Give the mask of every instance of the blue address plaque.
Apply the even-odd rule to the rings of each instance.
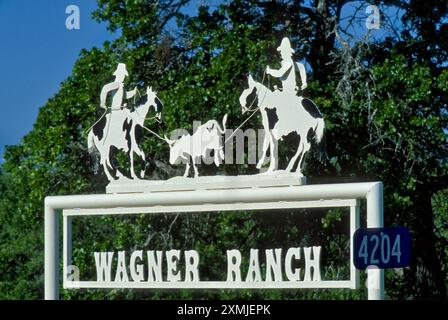
[[[356,231],[353,238],[354,244],[354,264],[357,269],[366,269],[370,266],[374,266],[380,269],[395,268],[402,268],[408,266],[410,262],[411,246],[411,238],[409,230],[404,227],[388,227],[386,228],[361,228]]]

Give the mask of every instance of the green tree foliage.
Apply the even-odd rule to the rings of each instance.
[[[296,47],[296,59],[305,59],[310,67],[310,85],[304,94],[317,102],[326,119],[329,162],[323,164],[308,156],[306,171],[312,183],[382,180],[385,185],[385,225],[404,225],[410,227],[414,240],[412,265],[402,271],[388,271],[386,275],[388,298],[446,298],[447,264],[446,192],[441,190],[448,188],[446,143],[448,74],[446,63],[448,45],[445,1],[381,1],[404,9],[401,34],[379,41],[347,39],[340,27],[341,10],[346,0],[284,1],[232,1],[213,8],[201,5],[198,15],[193,17],[181,14],[180,8],[188,1],[158,1],[122,0],[98,0],[97,20],[108,22],[110,30],[120,30],[121,36],[115,41],[89,51],[82,51],[70,77],[62,83],[59,92],[42,107],[33,129],[19,145],[7,147],[0,177],[0,298],[43,298],[43,198],[48,195],[102,193],[107,182],[103,176],[93,176],[86,146],[86,132],[101,114],[98,107],[100,88],[110,80],[117,61],[126,62],[131,75],[128,86],[152,84],[165,104],[165,124],[159,125],[148,122],[148,126],[162,134],[177,128],[192,129],[193,120],[220,119],[225,113],[229,113],[229,126],[236,128],[248,116],[241,114],[238,98],[246,84],[249,71],[257,80],[275,81],[264,76],[265,65],[278,66],[279,59],[276,47],[283,36],[289,36]],[[341,210],[290,213],[280,216],[270,212],[255,215],[251,212],[179,216],[173,215],[86,219],[75,223],[74,263],[84,271],[93,264],[91,252],[97,250],[172,247],[183,249],[198,248],[207,263],[201,266],[202,278],[224,277],[221,258],[225,250],[236,246],[244,253],[251,247],[270,248],[320,243],[329,253],[322,258],[324,263],[334,263],[334,276],[344,276],[348,269],[338,269],[334,256],[343,258],[348,254],[347,223]],[[199,297],[222,298],[364,298],[366,293],[346,290],[322,291],[268,291],[154,292],[112,291],[108,293],[94,291],[63,291],[63,298],[184,298]],[[166,178],[180,173],[165,162],[168,149],[165,143],[147,133],[141,147],[150,158],[148,178]],[[255,173],[254,165],[224,165],[218,169],[227,174]],[[200,166],[201,174],[214,174],[219,170],[212,166]],[[255,116],[245,126],[258,128],[260,121]]]

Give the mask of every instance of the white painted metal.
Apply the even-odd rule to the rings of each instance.
[[[88,145],[89,153],[93,154],[99,152],[100,163],[109,181],[115,180],[109,170],[114,168],[110,160],[110,148],[114,147],[125,152],[129,155],[130,165],[130,171],[132,179],[144,178],[145,172],[144,168],[140,173],[139,177],[135,174],[134,165],[134,153],[138,156],[145,162],[145,153],[140,148],[137,142],[136,135],[136,127],[143,127],[147,130],[153,132],[144,126],[147,114],[151,107],[157,112],[156,119],[161,119],[161,114],[163,106],[155,91],[149,85],[146,89],[146,99],[141,100],[145,102],[139,103],[131,108],[132,97],[135,105],[136,99],[136,93],[140,94],[137,87],[129,91],[125,89],[124,79],[129,76],[125,63],[119,63],[114,74],[115,80],[103,86],[100,96],[100,107],[105,110],[102,115],[89,130],[88,137]],[[117,177],[124,176],[117,168],[115,168]],[[109,95],[111,97],[111,106],[106,105]]]
[[[58,218],[55,207],[54,207],[46,201],[45,206],[45,219],[44,223],[45,227],[45,242],[44,246],[45,250],[45,263],[44,267],[45,281],[45,287],[44,291],[45,299],[50,300],[59,299],[59,233]]]
[[[254,203],[220,204],[216,205],[210,204],[182,206],[183,207],[162,206],[127,208],[91,209],[71,209],[63,210],[64,228],[65,229],[66,219],[78,216],[111,215],[153,213],[177,213],[198,212],[252,210],[275,210],[286,209],[317,208],[350,207],[350,229],[349,233],[350,241],[350,250],[352,250],[352,236],[360,224],[355,222],[359,220],[359,201],[351,199],[337,200],[299,201],[261,203]],[[350,266],[350,280],[325,281],[313,282],[308,281],[279,283],[275,282],[270,283],[266,288],[308,288],[307,284],[311,283],[311,288],[331,288],[331,285],[336,285],[332,288],[344,288],[359,289],[359,272],[351,261]],[[165,282],[161,284],[148,283],[132,284],[129,288],[175,288],[179,289],[186,288],[186,284],[190,288],[235,288],[233,289],[246,288],[253,289],[264,288],[264,284],[250,283],[241,283],[232,282],[235,286],[223,285],[223,281],[208,281],[197,283],[186,283],[177,282],[173,284],[165,285]],[[76,281],[76,284],[68,282],[65,275],[63,279],[64,288],[93,288],[91,281]],[[65,253],[71,251],[71,228],[70,231],[70,236],[63,236],[64,260],[63,270],[67,270],[67,265],[65,261],[71,260],[71,256],[67,257]],[[128,286],[115,282],[92,282],[98,284],[97,288],[112,288],[116,284],[115,288],[123,288]],[[352,252],[350,252],[350,259],[352,262]]]
[[[63,215],[63,245],[62,243],[63,249],[63,286],[65,290],[66,286],[66,281],[68,273],[68,266],[71,265],[72,255],[72,217],[70,216]]]
[[[67,282],[67,288],[122,288],[145,289],[270,289],[274,288],[289,289],[312,288],[316,289],[329,288],[350,288],[352,282],[348,281],[280,281],[276,282],[272,281],[268,282],[242,282],[212,281],[190,282],[123,282],[109,282],[87,281],[81,281],[77,282]]]
[[[356,200],[355,205],[350,206],[350,278],[353,285],[352,289],[356,289],[359,288],[359,272],[356,268],[354,264],[354,257],[353,246],[354,248],[353,237],[355,232],[360,226],[360,213],[359,200]]]
[[[131,208],[157,206],[175,207],[188,206],[202,206],[203,211],[210,211],[211,205],[235,205],[255,203],[259,204],[266,203],[296,201],[312,201],[324,199],[367,199],[367,222],[369,227],[382,227],[383,202],[382,187],[382,182],[366,183],[331,184],[327,185],[308,185],[296,187],[282,187],[230,190],[213,190],[162,192],[156,192],[144,194],[119,194],[46,197],[45,202],[45,299],[57,299],[59,286],[58,255],[59,246],[58,237],[57,209],[92,209]],[[382,270],[376,270],[368,273],[369,281],[378,275],[375,287],[369,285],[368,292],[369,299],[382,299],[384,295],[384,274]]]
[[[383,183],[377,183],[368,191],[366,196],[367,200],[367,228],[378,228],[383,227],[383,209],[384,205],[383,200]],[[367,283],[368,289],[368,300],[384,300],[384,270],[380,269],[367,269],[368,279]]]
[[[227,114],[225,114],[222,121],[222,129],[217,120],[210,120],[198,127],[193,134],[186,134],[175,140],[170,140],[165,135],[165,140],[168,144],[170,148],[170,152],[169,161],[172,166],[179,161],[185,161],[186,167],[183,177],[188,177],[191,162],[194,170],[194,176],[196,179],[199,175],[197,165],[202,157],[206,155],[209,150],[214,150],[214,162],[217,167],[224,161],[223,142],[223,136],[225,133],[226,128]]]
[[[51,207],[60,209],[65,208],[69,209],[80,208],[105,208],[128,207],[136,207],[160,205],[172,206],[202,204],[224,204],[239,203],[287,201],[301,201],[327,199],[359,199],[366,198],[366,195],[375,184],[381,184],[381,182],[374,183],[356,183],[336,184],[314,185],[306,185],[295,187],[256,188],[252,189],[222,190],[205,190],[162,192],[127,194],[76,195],[60,196],[55,197],[51,196],[45,199],[46,204]]]
[[[269,174],[242,175],[234,176],[208,176],[191,178],[185,177],[176,177],[166,180],[132,180],[123,177],[109,183],[106,188],[106,193],[139,193],[165,191],[209,190],[234,189],[243,189],[261,187],[273,187],[298,186],[306,184],[306,177],[300,177],[296,174],[279,170]]]
[[[311,130],[315,142],[322,147],[323,138],[325,130],[325,123],[323,117],[316,104],[311,100],[302,96],[303,91],[307,86],[305,68],[301,63],[294,63],[292,55],[294,51],[291,46],[290,40],[285,37],[277,49],[281,56],[281,66],[278,70],[267,67],[261,83],[255,81],[250,74],[248,78],[248,88],[244,90],[240,96],[239,100],[243,113],[250,111],[260,111],[264,128],[266,133],[262,148],[262,155],[256,167],[261,168],[265,161],[268,148],[271,154],[270,165],[267,172],[271,173],[278,170],[278,142],[284,137],[293,132],[301,137],[295,154],[289,161],[286,171],[291,172],[297,163],[296,175],[302,176],[302,169],[306,153],[311,149],[311,142],[308,136]],[[272,89],[263,82],[266,74],[280,80],[282,84],[281,89],[276,86]],[[299,71],[302,85],[299,89],[296,79],[296,71]],[[273,122],[269,119],[272,114],[276,115],[277,121]]]
[[[207,204],[206,211],[204,211],[204,205],[170,206],[136,207],[128,207],[101,209],[79,209],[81,208],[63,210],[63,216],[78,216],[109,215],[131,214],[152,213],[197,212],[218,211],[265,210],[285,209],[314,208],[349,207],[353,207],[357,205],[356,200],[318,200],[316,201],[299,201],[277,202],[249,203],[219,204]]]

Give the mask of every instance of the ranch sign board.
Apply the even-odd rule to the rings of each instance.
[[[317,105],[302,93],[307,86],[306,68],[292,59],[294,51],[289,38],[283,38],[277,49],[282,65],[276,70],[267,65],[262,76],[249,75],[239,97],[239,110],[246,118],[235,130],[229,130],[230,114],[223,114],[217,119],[206,119],[191,132],[185,129],[177,129],[168,134],[148,125],[163,121],[163,114],[169,107],[158,97],[156,89],[150,85],[143,88],[126,88],[125,81],[129,74],[125,63],[118,62],[111,82],[104,85],[99,95],[102,114],[87,131],[87,144],[98,174],[104,174],[108,181],[105,194],[54,196],[45,198],[45,299],[58,299],[60,282],[59,257],[59,217],[62,216],[62,284],[65,289],[94,288],[199,289],[235,289],[360,288],[359,273],[353,262],[353,236],[360,227],[360,204],[366,200],[367,220],[364,224],[369,228],[383,228],[383,187],[381,182],[330,184],[308,184],[302,173],[307,153],[314,148],[319,156],[325,157],[325,120]],[[220,279],[201,279],[201,265],[207,263],[196,248],[134,248],[130,250],[95,250],[89,253],[92,263],[90,272],[72,266],[72,236],[76,234],[72,229],[73,220],[94,216],[106,216],[116,217],[159,214],[172,214],[183,215],[209,213],[224,214],[247,211],[254,215],[268,211],[281,215],[285,212],[320,208],[345,210],[350,247],[346,259],[346,279],[328,277],[328,265],[322,265],[325,248],[318,243],[301,243],[286,248],[277,246],[240,250],[237,246],[225,249],[222,253],[222,273],[227,275]],[[232,176],[199,176],[198,164],[221,166],[226,164],[226,153],[232,146],[234,140],[249,119],[258,114],[261,120],[259,142],[260,154],[256,162],[257,174]],[[183,174],[164,180],[146,180],[145,163],[148,156],[140,145],[142,134],[161,141],[169,147],[168,163],[174,167],[182,167]],[[384,295],[384,275],[381,269],[367,268],[368,299],[382,299]],[[279,168],[280,161],[279,146],[291,132],[299,138],[291,157],[287,158],[286,168]],[[124,169],[115,163],[112,150],[118,150],[128,157],[129,168]],[[277,79],[279,86],[271,86],[272,79]],[[82,278],[89,273],[91,278]]]

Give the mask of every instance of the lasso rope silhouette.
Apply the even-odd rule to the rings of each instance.
[[[245,112],[252,112],[252,114],[243,121],[225,141],[224,144],[228,142],[245,123],[247,123],[260,108],[260,107],[254,108],[256,109],[251,109],[257,98],[256,95],[248,108],[246,108]],[[123,110],[120,108],[116,108],[114,109],[110,108],[106,108],[104,112],[98,120],[91,126],[85,131],[88,132],[97,124],[103,119],[109,109],[112,110]],[[167,141],[158,134],[150,129],[143,125],[141,127],[162,141],[166,142]],[[264,85],[265,78],[266,74],[266,70],[265,68],[263,75],[262,81],[258,89],[260,89],[262,85]],[[155,119],[156,121],[160,123],[156,116],[148,118],[145,118],[145,120],[151,120]],[[266,90],[261,101],[262,104],[267,94],[267,90]],[[136,88],[137,93],[141,99],[142,97],[138,88]],[[268,90],[270,86],[270,77],[268,74]],[[132,118],[131,114],[127,115]],[[135,103],[135,95],[134,97],[134,105]]]
[[[257,98],[256,95],[248,108],[246,108],[245,112],[250,111],[248,112],[253,111],[251,115],[244,120],[237,129],[235,129],[233,133],[225,140],[224,144],[226,144],[236,133],[249,119],[253,117],[253,115],[260,109],[259,105],[257,108],[253,109],[251,109],[253,105]],[[266,68],[263,75],[262,81],[259,88],[257,89],[260,89],[262,85],[264,85],[265,78],[266,72]],[[263,103],[267,93],[267,89],[264,94],[260,104]],[[270,77],[268,74],[268,90],[270,86]]]

